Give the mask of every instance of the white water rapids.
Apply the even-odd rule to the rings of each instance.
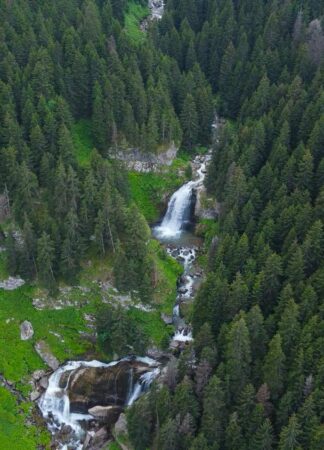
[[[162,18],[164,11],[165,4],[164,0],[149,0],[149,7],[151,11],[151,15],[152,19],[160,20]]]

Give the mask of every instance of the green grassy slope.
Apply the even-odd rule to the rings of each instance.
[[[125,31],[134,42],[139,43],[143,42],[147,36],[142,32],[140,28],[140,24],[143,19],[148,16],[149,12],[149,7],[141,5],[133,0],[128,2],[128,7],[127,12],[125,18]]]
[[[86,167],[89,165],[90,155],[93,148],[93,140],[91,130],[91,124],[90,120],[83,119],[75,123],[72,127],[72,138],[76,153],[76,157],[77,161],[81,167]]]
[[[26,420],[32,407],[30,403],[25,403],[18,405],[14,396],[9,391],[2,387],[0,387],[0,448],[4,450],[10,449],[17,450],[34,450],[40,446],[43,448],[49,448],[50,438],[49,434],[42,428],[34,425],[26,426]]]
[[[135,202],[148,222],[151,223],[158,220],[161,213],[160,209],[166,201],[166,200],[186,179],[184,172],[188,162],[185,158],[178,158],[173,161],[171,166],[160,172],[156,173],[147,173],[129,172],[129,181],[132,195]],[[180,171],[184,175],[179,175]]]

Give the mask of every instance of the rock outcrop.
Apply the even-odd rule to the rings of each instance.
[[[196,195],[195,212],[194,210],[195,217],[202,219],[215,219],[219,216],[220,212],[220,206],[215,199],[207,197],[206,188],[202,185],[196,189]]]
[[[128,170],[132,170],[143,173],[160,171],[163,166],[170,166],[177,154],[177,148],[173,143],[166,151],[157,153],[156,154],[150,153],[144,153],[137,149],[132,149],[121,151],[117,151],[117,153],[109,155],[114,159],[116,159],[124,162]]]
[[[59,383],[60,388],[67,388],[70,401],[70,412],[77,413],[98,415],[99,412],[113,417],[116,413],[109,406],[120,407],[125,406],[134,386],[142,374],[148,371],[148,365],[135,361],[126,360],[118,362],[118,364],[106,367],[81,367],[70,372],[68,371],[63,374]]]
[[[9,291],[17,289],[23,285],[25,284],[25,282],[22,278],[18,277],[14,277],[10,276],[7,280],[0,281],[0,288],[4,289]]]

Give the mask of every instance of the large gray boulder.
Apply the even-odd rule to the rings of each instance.
[[[35,346],[36,351],[44,362],[54,371],[58,369],[59,365],[59,361],[57,359],[51,352],[48,345],[43,341],[38,341]]]
[[[127,428],[127,421],[126,416],[123,412],[119,417],[116,423],[115,422],[114,433],[115,436],[119,436],[125,434],[127,434],[128,429]]]
[[[20,328],[20,332],[21,340],[25,341],[30,339],[32,338],[34,334],[34,330],[32,325],[30,321],[25,320],[25,321],[21,323]]]

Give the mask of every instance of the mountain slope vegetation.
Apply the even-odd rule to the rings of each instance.
[[[209,228],[218,234],[210,237],[206,278],[195,299],[191,318],[195,339],[176,361],[169,362],[164,386],[156,386],[128,411],[129,437],[135,450],[154,448],[165,450],[321,450],[324,446],[323,404],[324,398],[323,309],[324,287],[324,154],[323,29],[324,5],[322,0],[167,0],[163,20],[152,24],[143,40],[135,26],[146,10],[146,1],[89,0],[55,1],[0,0],[0,180],[2,228],[0,235],[6,246],[8,271],[57,294],[60,283],[77,283],[84,260],[112,258],[114,280],[120,291],[135,291],[143,303],[150,303],[154,295],[156,262],[145,217],[154,218],[157,210],[149,204],[161,182],[147,177],[152,193],[143,194],[136,176],[128,173],[115,157],[118,152],[136,148],[145,153],[157,153],[175,143],[190,156],[198,145],[211,145],[211,126],[215,110],[227,120],[214,147],[205,188],[221,203],[219,225]],[[163,331],[134,310],[125,321],[139,315],[147,331],[155,327],[156,341],[163,341]],[[32,428],[22,442],[29,447],[47,441]],[[15,431],[1,430],[6,444],[23,431],[20,420]],[[166,277],[175,281],[179,268],[166,261]],[[7,409],[17,411],[10,394],[0,388]],[[104,345],[112,351],[110,337],[103,324]],[[6,422],[12,424],[13,416],[5,408]],[[84,321],[78,312],[76,318],[84,328]],[[12,309],[6,296],[5,307]],[[30,366],[21,368],[25,375]],[[39,363],[32,357],[32,367]]]
[[[182,72],[198,62],[216,96],[218,109],[227,121],[214,148],[206,182],[207,189],[221,204],[220,229],[209,250],[207,277],[195,300],[192,316],[195,340],[182,354],[178,364],[170,364],[165,386],[152,392],[133,406],[128,415],[130,438],[135,448],[255,450],[321,449],[324,444],[323,411],[323,281],[324,277],[323,182],[324,155],[323,28],[324,2],[229,0],[170,1],[162,21],[157,25],[153,39],[161,51],[176,59]],[[145,430],[137,430],[145,420]]]

